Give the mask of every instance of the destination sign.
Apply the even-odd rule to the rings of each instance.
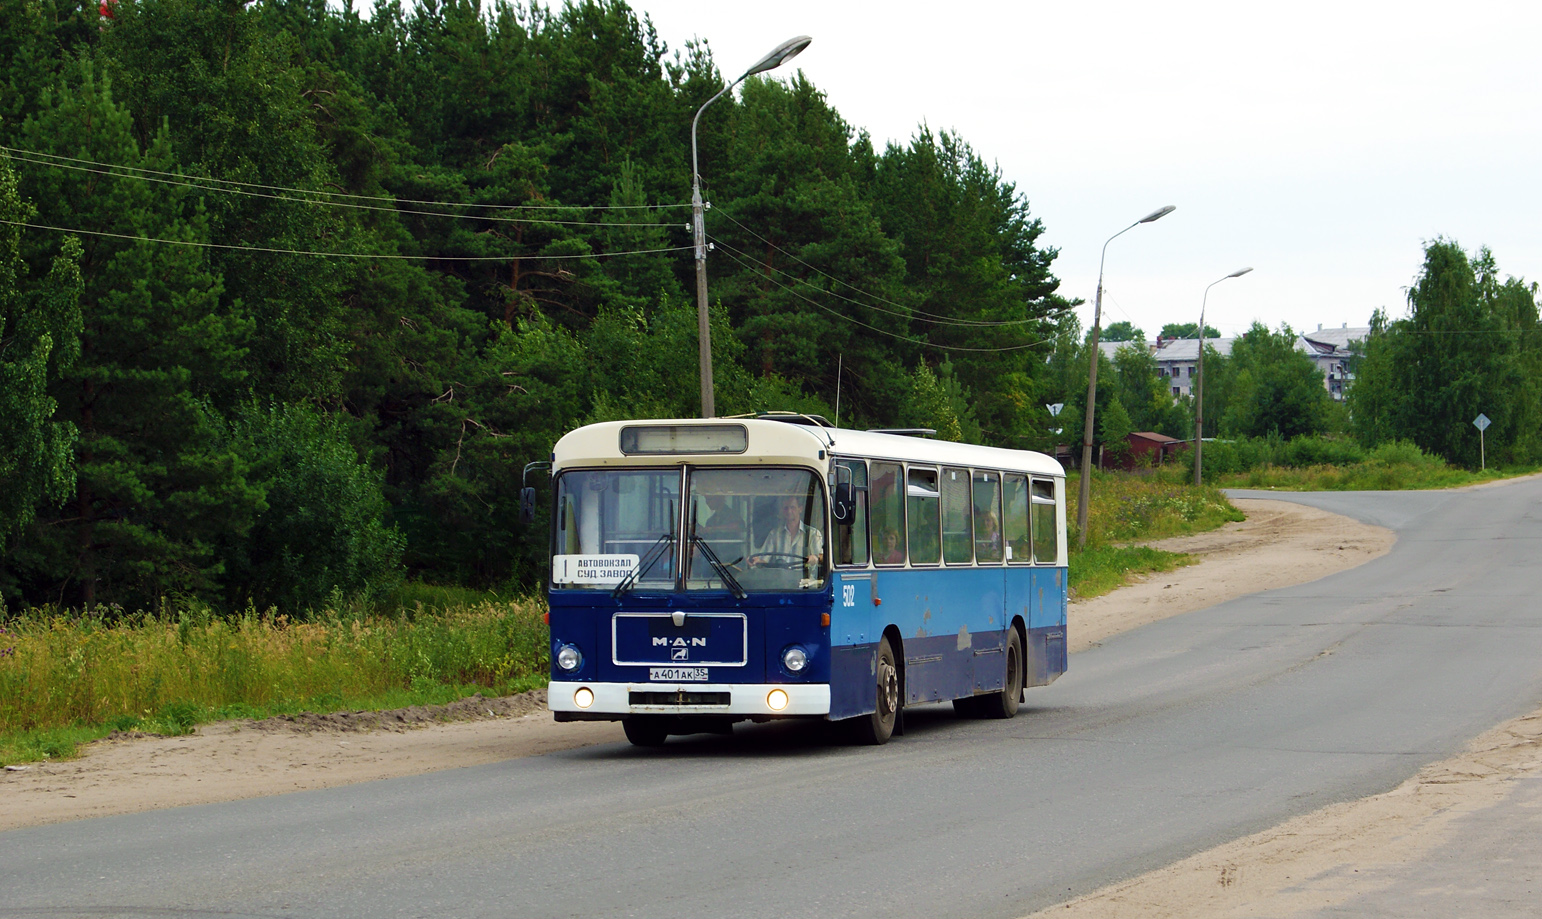
[[[579,555],[554,555],[552,561],[552,580],[556,584],[617,585],[638,565],[639,556],[635,554],[583,554]]]

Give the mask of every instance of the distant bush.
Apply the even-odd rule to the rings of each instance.
[[[1504,473],[1494,469],[1474,472],[1449,466],[1441,457],[1425,452],[1409,441],[1387,442],[1369,450],[1349,439],[1330,437],[1299,437],[1288,442],[1267,438],[1208,443],[1204,452],[1205,480],[1218,486],[1307,490],[1398,490],[1455,487],[1532,470],[1517,468]]]
[[[1282,447],[1280,461],[1275,464],[1290,467],[1305,467],[1325,465],[1352,465],[1365,461],[1365,450],[1351,438],[1318,436],[1301,436],[1292,439]]]
[[[1436,468],[1446,466],[1444,460],[1437,456],[1426,453],[1410,441],[1400,440],[1382,444],[1373,449],[1368,457],[1371,462],[1387,466],[1402,465]]]

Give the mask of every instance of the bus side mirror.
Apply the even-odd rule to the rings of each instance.
[[[855,504],[850,483],[842,482],[835,485],[832,509],[833,518],[839,523],[846,524],[852,523],[855,512]]]
[[[529,525],[534,521],[536,504],[535,493],[535,488],[527,484],[531,472],[544,470],[549,472],[552,464],[548,462],[533,462],[526,465],[523,470],[521,480],[522,486],[519,493],[519,519],[522,524]]]

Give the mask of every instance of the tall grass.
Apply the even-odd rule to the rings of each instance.
[[[175,734],[210,716],[348,707],[368,700],[443,701],[480,689],[501,694],[541,684],[548,667],[547,631],[540,601],[486,599],[430,610],[419,604],[395,616],[363,615],[333,608],[305,623],[249,611],[225,619],[196,604],[115,618],[34,609],[7,617],[0,633],[0,737],[78,726],[141,727]]]
[[[1211,530],[1227,522],[1244,520],[1240,511],[1231,505],[1219,488],[1207,485],[1199,488],[1155,474],[1094,471],[1088,519],[1087,547],[1096,547],[1114,543],[1164,538]],[[1073,472],[1067,479],[1069,537],[1073,544],[1078,542],[1076,523],[1080,483],[1078,474]]]
[[[1105,594],[1141,574],[1170,570],[1191,563],[1190,556],[1134,545],[1130,543],[1202,532],[1245,518],[1215,486],[1196,488],[1181,481],[1153,474],[1093,471],[1086,548],[1079,548],[1076,524],[1080,480],[1075,472],[1067,477],[1069,538],[1071,543],[1069,562],[1069,585],[1075,597],[1086,598]]]

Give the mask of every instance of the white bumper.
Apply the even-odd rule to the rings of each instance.
[[[830,689],[828,684],[718,684],[696,683],[612,683],[551,681],[548,688],[548,706],[551,711],[593,714],[623,714],[725,715],[748,716],[828,715],[830,708]],[[654,694],[701,693],[728,694],[728,704],[662,704],[632,703],[633,692]],[[781,690],[787,694],[788,704],[782,709],[771,709],[767,699],[773,690]],[[594,702],[586,707],[578,707],[573,696],[581,687],[593,692]]]

